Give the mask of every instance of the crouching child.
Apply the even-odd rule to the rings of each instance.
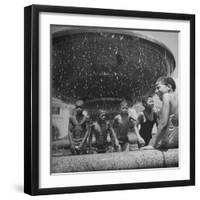
[[[101,110],[100,109],[99,114],[97,121],[92,124],[90,128],[89,139],[89,145],[90,153],[103,153],[116,151],[120,151],[120,148],[119,143],[113,128],[112,129],[112,125],[107,118],[107,112],[103,110]],[[110,137],[110,142],[109,140]]]
[[[122,151],[129,151],[129,144],[137,144],[139,147],[144,146],[145,142],[144,141],[140,135],[137,126],[137,116],[134,115],[128,107],[128,103],[126,101],[122,101],[121,105],[120,106],[120,114],[116,116],[115,117],[113,123],[113,127],[117,135],[118,140]],[[132,138],[131,140],[128,138]]]

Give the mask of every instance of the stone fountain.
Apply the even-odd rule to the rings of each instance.
[[[119,104],[122,99],[126,99],[132,104],[138,101],[143,96],[154,92],[154,86],[156,81],[160,76],[169,75],[173,72],[176,66],[174,57],[170,50],[163,44],[146,36],[134,33],[133,31],[126,31],[118,29],[64,28],[59,28],[52,32],[52,48],[51,52],[52,56],[51,62],[52,70],[52,96],[58,98],[64,102],[73,105],[77,99],[84,99],[86,108],[89,112],[91,117],[95,120],[98,109],[104,109],[108,111],[111,118],[119,111]],[[73,156],[53,156],[52,163],[52,173],[63,172],[83,171],[104,170],[127,169],[149,168],[170,167],[178,167],[178,150],[174,149],[163,153],[157,150],[147,151],[137,151],[125,153],[105,154]],[[64,148],[68,146],[66,139],[60,142],[64,142]],[[120,158],[123,162],[119,163]]]
[[[140,99],[143,96],[154,91],[154,84],[159,77],[165,75],[169,75],[175,70],[175,60],[173,55],[169,49],[162,43],[131,31],[127,31],[116,29],[92,29],[66,28],[61,31],[54,31],[52,43],[53,48],[52,53],[52,81],[53,95],[61,99],[65,102],[71,101],[72,102],[77,99],[81,99],[85,100],[87,109],[94,114],[96,109],[102,108],[106,109],[111,113],[115,114],[118,109],[119,102],[124,98],[133,103]]]

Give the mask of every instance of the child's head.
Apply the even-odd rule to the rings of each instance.
[[[173,78],[168,76],[165,76],[161,77],[157,80],[156,85],[156,89],[155,93],[162,99],[163,94],[165,93],[174,92],[176,88],[176,84]]]
[[[99,119],[100,121],[104,121],[108,118],[107,117],[108,114],[106,110],[99,110]]]
[[[145,108],[148,108],[153,109],[154,105],[154,103],[153,96],[151,95],[147,95],[149,96],[144,96],[142,99],[142,103]]]
[[[120,110],[121,114],[126,114],[127,116],[128,112],[128,105],[127,101],[123,100],[120,105]]]
[[[76,106],[75,110],[76,109],[77,114],[82,114],[83,110],[84,102],[81,100],[77,100],[76,103],[75,107]]]

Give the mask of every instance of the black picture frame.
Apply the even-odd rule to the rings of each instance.
[[[38,195],[55,194],[66,193],[89,192],[135,189],[169,187],[180,186],[195,185],[195,15],[189,14],[164,13],[158,12],[134,11],[121,10],[101,9],[92,8],[70,7],[39,5],[32,5],[24,8],[24,93],[24,168],[24,192],[31,195]],[[49,188],[39,188],[39,85],[40,87],[39,78],[39,15],[41,12],[56,13],[69,13],[84,14],[108,16],[114,17],[118,16],[125,17],[134,17],[158,19],[183,20],[187,20],[190,24],[190,179],[185,180],[154,182],[119,184],[100,185],[73,187]]]

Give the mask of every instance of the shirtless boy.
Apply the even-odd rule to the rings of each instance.
[[[97,121],[93,123],[91,127],[90,128],[89,140],[90,152],[92,149],[92,139],[95,138],[95,143],[93,146],[93,153],[104,153],[108,152],[113,151],[113,148],[115,151],[119,151],[119,143],[115,133],[110,122],[107,119],[107,112],[103,110],[100,110],[99,112],[99,116]],[[108,136],[110,137],[111,141],[110,143],[108,140]]]
[[[86,149],[87,145],[86,140],[87,139],[86,137],[88,134],[88,126],[89,116],[88,116],[86,111],[84,111],[83,107],[84,103],[82,100],[78,100],[76,103],[75,111],[72,115],[69,120],[69,133],[70,149],[72,154],[74,155],[86,153]]]
[[[132,115],[131,116],[131,112],[129,112],[128,104],[126,101],[122,101],[121,105],[120,106],[120,114],[116,116],[115,117],[113,123],[113,127],[116,133],[117,133],[117,137],[119,141],[120,146],[122,151],[129,151],[129,139],[128,135],[131,134],[132,134],[133,138],[134,141],[131,143],[139,143],[139,146],[144,146],[144,141],[141,136],[140,136],[136,125],[137,119],[137,117]]]
[[[177,148],[178,146],[178,99],[176,91],[175,93],[176,88],[176,84],[172,77],[164,76],[166,77],[161,77],[157,80],[156,85],[156,90],[155,92],[159,97],[162,102],[162,106],[160,116],[157,133],[155,140],[152,145],[153,146],[144,147],[144,149],[159,148]]]

